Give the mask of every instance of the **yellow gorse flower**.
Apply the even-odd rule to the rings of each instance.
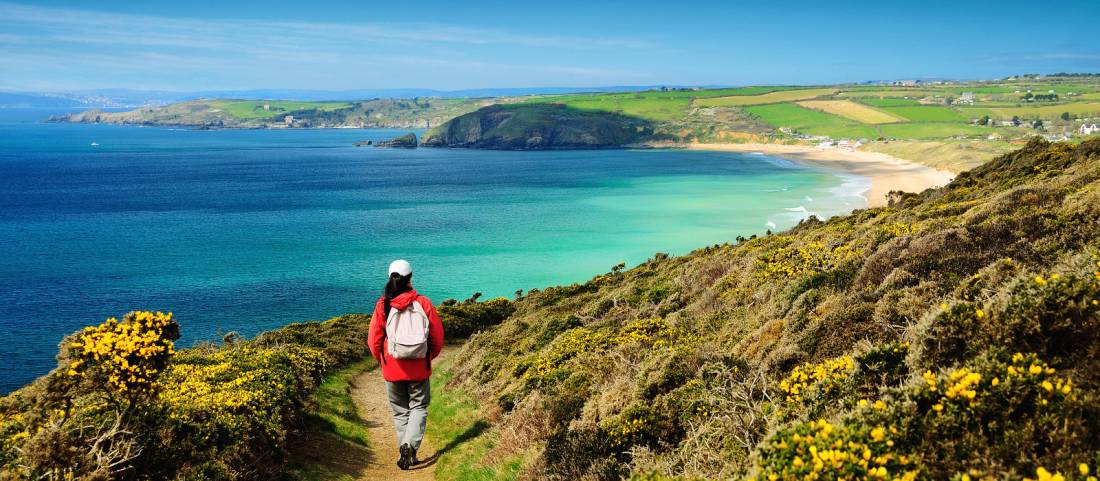
[[[173,362],[164,373],[164,383],[174,388],[159,391],[158,400],[167,410],[169,420],[175,423],[209,427],[199,432],[204,436],[211,436],[223,430],[238,432],[256,424],[271,436],[275,436],[281,428],[278,417],[269,414],[281,410],[280,404],[292,399],[291,392],[295,388],[296,378],[319,372],[324,369],[326,358],[321,350],[310,348],[255,348],[245,347],[221,350],[206,356],[186,356]]]
[[[858,255],[859,251],[848,245],[841,245],[830,249],[820,242],[812,242],[800,247],[780,247],[760,257],[757,261],[757,269],[755,274],[759,279],[782,278],[791,278],[814,272],[825,272],[834,268],[841,262]],[[790,239],[784,236],[781,240]]]
[[[139,311],[127,314],[121,322],[112,317],[99,325],[85,328],[69,346],[71,360],[67,374],[76,377],[91,373],[103,376],[110,387],[120,392],[140,391],[150,389],[174,352],[174,341],[178,336],[178,328],[171,313]]]
[[[889,437],[899,431],[893,426],[876,426],[869,429],[859,426],[835,425],[824,418],[796,425],[792,430],[779,433],[763,446],[761,479],[812,481],[830,479],[854,481],[913,481],[919,473],[907,456],[893,452],[894,442]]]
[[[1037,478],[1030,481],[1065,481],[1064,476],[1059,472],[1051,473],[1043,467],[1039,466],[1036,470],[1036,474]],[[1025,478],[1025,480],[1030,480],[1030,478]]]
[[[1041,400],[1042,405],[1057,396],[1070,396],[1073,390],[1073,384],[1071,380],[1058,377],[1054,375],[1056,371],[1033,354],[1016,353],[1012,357],[1010,363],[1004,367],[1004,378],[995,375],[998,371],[984,375],[964,367],[952,371],[945,376],[938,376],[929,371],[923,372],[922,377],[926,388],[931,395],[931,407],[934,412],[942,412],[947,406],[976,406],[980,401],[983,389],[996,388],[1006,383],[1021,382],[1033,383],[1043,391],[1047,397]]]
[[[843,356],[818,363],[804,363],[795,367],[789,375],[780,382],[779,386],[786,396],[785,400],[792,403],[801,401],[805,392],[809,389],[816,387],[825,391],[830,390],[833,383],[848,378],[855,367],[851,356]]]

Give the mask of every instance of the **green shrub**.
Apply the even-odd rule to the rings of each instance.
[[[607,433],[597,428],[566,429],[562,428],[554,432],[546,442],[546,449],[543,456],[547,464],[547,474],[553,479],[585,479],[592,478],[603,481],[618,481],[629,472],[627,466],[619,459]]]
[[[453,300],[445,301],[438,306],[438,311],[444,326],[444,331],[448,339],[461,339],[466,338],[475,333],[499,324],[514,312],[515,308],[513,302],[503,297],[481,302],[472,299],[460,303]]]
[[[612,446],[618,450],[625,451],[634,446],[644,446],[652,448],[661,448],[674,445],[683,437],[684,432],[683,428],[677,421],[675,413],[669,412],[663,405],[653,404],[636,404],[629,407],[614,417],[601,422],[600,427],[607,435]]]
[[[985,341],[988,330],[987,326],[988,316],[985,310],[973,303],[964,301],[952,304],[942,304],[939,311],[933,315],[921,326],[917,341],[918,349],[914,350],[913,365],[917,371],[938,366],[952,366],[981,352],[988,345]]]
[[[1038,353],[1057,367],[1075,368],[1078,373],[1093,381],[1100,380],[1100,376],[1094,368],[1100,366],[1100,283],[1100,263],[1094,255],[1091,260],[1080,270],[1063,274],[1036,275],[1019,281],[1009,290],[1005,299],[994,307],[996,324],[993,336],[997,342],[1010,350]]]
[[[872,396],[879,386],[895,386],[901,383],[908,374],[908,367],[906,361],[910,346],[908,342],[898,342],[876,345],[871,349],[855,358],[858,367],[857,376],[864,394]]]

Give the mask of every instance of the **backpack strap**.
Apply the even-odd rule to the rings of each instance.
[[[385,365],[386,363],[387,337],[388,318],[391,307],[389,298],[383,296],[384,314],[385,322],[383,326],[382,333],[383,346],[380,355],[382,364]]]
[[[427,351],[425,355],[426,366],[429,371],[431,370],[431,341],[430,328],[431,322],[425,309],[420,305],[420,310],[422,311],[425,322],[425,330],[429,333],[426,337],[427,345]],[[420,295],[417,295],[410,305],[411,308],[414,303],[419,304]]]

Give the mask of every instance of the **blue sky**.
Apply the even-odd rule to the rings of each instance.
[[[900,78],[988,78],[1028,72],[1100,71],[1100,1],[942,1],[746,2],[724,1],[602,2],[588,1],[494,2],[414,0],[384,2],[316,0],[288,2],[266,1],[68,1],[0,2],[0,90],[66,90],[116,87],[153,90],[433,88],[447,90],[473,88],[562,86],[812,84]]]

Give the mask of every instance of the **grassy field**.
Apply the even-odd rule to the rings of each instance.
[[[269,100],[244,101],[224,100],[211,102],[211,106],[224,111],[229,114],[242,119],[271,117],[298,110],[315,109],[329,111],[349,107],[353,104],[346,102],[316,102]],[[270,109],[264,110],[263,105],[268,105]]]
[[[875,138],[879,135],[874,128],[868,125],[838,116],[824,113],[787,103],[745,107],[746,111],[758,117],[765,122],[776,127],[788,127],[803,133],[814,135],[823,135],[838,138]]]
[[[967,121],[968,117],[964,116],[957,112],[946,107],[932,106],[888,106],[890,107],[879,107],[885,111],[913,122],[940,122]]]
[[[943,88],[943,91],[952,94],[960,94],[964,92],[969,92],[979,94],[1009,94],[1024,93],[1030,91],[1034,93],[1047,93],[1051,91],[1060,95],[1064,95],[1073,92],[1078,93],[1091,91],[1095,90],[1095,86],[1091,86],[1078,84],[1058,84],[1051,83],[1047,84],[1018,84],[970,87],[964,86],[953,86]]]
[[[805,89],[805,86],[750,86],[745,87],[710,89],[690,90],[675,90],[663,91],[655,90],[639,92],[639,94],[646,97],[661,98],[705,98],[712,97],[756,95],[774,92],[790,90]]]
[[[695,100],[693,105],[700,107],[720,107],[756,105],[785,102],[811,99],[821,96],[834,94],[838,90],[834,88],[818,88],[814,89],[787,90],[757,95],[744,95],[704,98]]]
[[[1051,105],[1018,107],[962,108],[961,111],[971,116],[979,117],[983,115],[988,115],[992,118],[1000,120],[1008,120],[1015,116],[1025,119],[1042,119],[1051,120],[1059,117],[1063,112],[1067,112],[1077,117],[1100,117],[1100,103],[1094,102],[1087,102],[1083,103],[1071,103]]]
[[[917,106],[921,105],[919,101],[914,99],[894,98],[860,98],[858,102],[876,107],[896,107]]]
[[[881,88],[878,90],[862,90],[844,91],[838,95],[842,97],[859,98],[919,98],[941,94],[942,92],[931,90],[920,90],[897,88],[899,89],[891,89]]]
[[[886,124],[879,126],[881,132],[884,137],[903,139],[924,139],[945,138],[959,136],[987,136],[993,131],[989,128],[981,127],[965,123],[952,123],[931,122],[927,123],[908,123]]]
[[[887,123],[902,122],[907,120],[898,116],[864,105],[847,100],[811,100],[807,101],[797,102],[798,105],[808,108],[818,110],[868,124],[880,124]]]
[[[552,103],[561,103],[577,109],[586,110],[614,112],[656,121],[676,120],[685,116],[691,104],[691,98],[680,96],[664,96],[633,94],[608,94],[602,95],[567,96],[554,98]],[[548,102],[535,100],[531,103],[546,103]]]
[[[539,97],[526,100],[525,103],[562,103],[578,109],[586,110],[614,112],[655,121],[668,121],[683,120],[692,105],[693,100],[702,99],[725,98],[743,99],[746,105],[760,103],[759,99],[766,97],[779,99],[788,98],[802,98],[803,94],[793,94],[794,91],[805,92],[805,88],[785,86],[756,86],[725,89],[650,91],[619,93],[564,95]]]

